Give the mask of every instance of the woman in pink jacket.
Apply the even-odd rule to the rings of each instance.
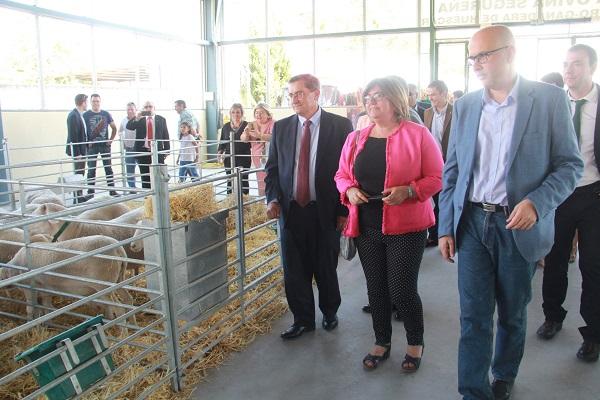
[[[442,157],[434,138],[426,128],[409,121],[408,89],[406,82],[398,77],[392,76],[373,80],[365,89],[364,104],[373,123],[365,128],[349,135],[344,146],[335,178],[342,202],[349,208],[349,215],[344,234],[355,238],[360,259],[366,276],[369,302],[371,306],[375,340],[375,345],[363,360],[364,368],[373,369],[390,355],[392,328],[391,323],[392,303],[403,315],[408,345],[402,367],[405,372],[415,372],[419,367],[423,350],[423,314],[421,301],[417,289],[418,273],[425,246],[428,228],[434,224],[435,220],[430,198],[441,189]]]
[[[265,103],[259,102],[254,109],[254,115],[255,121],[248,123],[241,136],[241,141],[251,143],[251,156],[253,168],[264,168],[265,158],[268,153],[267,146],[271,138],[271,134],[275,120],[274,120],[269,106]],[[265,194],[265,186],[264,179],[267,174],[263,171],[257,172],[258,188],[259,195],[262,196]]]

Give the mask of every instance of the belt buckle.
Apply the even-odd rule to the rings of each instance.
[[[483,202],[481,203],[483,208],[483,209],[485,212],[489,212],[493,213],[496,212],[496,205]]]

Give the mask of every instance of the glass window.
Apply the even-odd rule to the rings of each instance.
[[[4,38],[2,42],[2,55],[0,59],[0,95],[3,109],[28,109],[41,107],[41,97],[39,77],[39,61],[36,34],[35,17],[27,14],[0,8],[0,37]]]
[[[126,104],[131,101],[138,102],[138,81],[140,77],[139,58],[140,46],[136,39],[136,35],[132,33],[116,30],[97,28],[93,29],[94,47],[93,45],[96,79],[96,90],[102,97],[104,109],[124,109]]]
[[[366,61],[367,81],[372,79],[389,75],[398,75],[410,83],[418,84],[420,76],[419,33],[412,33],[410,34],[398,34],[371,36],[366,38]],[[423,44],[428,47],[428,43]]]
[[[566,20],[589,18],[597,21],[600,16],[600,6],[597,2],[587,1],[569,1],[547,0],[544,2],[542,10],[543,14],[543,18],[545,21]]]
[[[315,41],[315,62],[316,76],[320,79],[321,85],[321,92],[320,103],[324,106],[338,106],[346,104],[348,95],[356,93],[357,89],[365,86],[364,55],[364,37],[348,37],[346,38],[320,39]],[[355,99],[351,100],[354,104]]]
[[[441,0],[435,0],[434,17],[434,22],[436,26],[453,26],[475,24],[477,23],[476,18],[476,13],[477,1],[471,1]]]
[[[40,18],[40,30],[42,63],[45,91],[45,107],[51,109],[64,109],[72,104],[74,94],[81,92],[89,93],[93,87],[95,78],[92,65],[92,39],[90,25],[77,24],[49,18]]]
[[[437,77],[445,82],[450,92],[457,90],[465,90],[466,68],[466,56],[467,58],[466,42],[460,42],[456,43],[442,43],[438,44]]]
[[[91,0],[37,0],[37,6],[39,7],[74,15],[83,16],[91,18],[96,18],[93,16],[94,10],[95,11]]]
[[[567,51],[571,46],[571,38],[565,38],[553,39],[549,38],[547,39],[539,39],[537,45],[537,52],[536,63],[537,71],[536,69],[535,79],[539,79],[546,74],[552,72],[559,72],[562,76],[564,58]]]
[[[266,32],[266,21],[265,0],[223,0],[223,13],[222,17],[223,25],[223,39],[227,40],[264,37]]]
[[[272,37],[282,36],[303,35],[313,34],[312,0],[298,0],[292,1],[268,0],[267,6],[268,20],[267,18],[268,31],[268,35]]]
[[[538,17],[538,11],[537,2],[533,1],[522,1],[510,0],[499,3],[494,1],[482,1],[481,4],[479,19],[480,24],[487,24],[509,22],[524,22],[537,21]]]
[[[269,46],[269,64],[268,68],[269,74],[269,105],[276,107],[289,106],[287,95],[287,83],[291,77],[300,74],[309,73],[314,74],[313,51],[313,40],[297,40],[293,41],[271,43]]]
[[[418,16],[419,12],[419,0],[410,0],[391,2],[388,0],[366,0],[366,30],[373,30],[386,29],[409,28],[419,26]],[[427,14],[427,21],[429,19]]]
[[[222,47],[221,63],[222,67],[223,107],[228,108],[233,102],[240,102],[246,107],[251,107],[260,101],[265,101],[267,93],[266,61],[267,57],[266,51],[267,49],[266,45],[260,44],[243,44],[239,45],[230,45]]]
[[[316,33],[363,31],[363,0],[328,0],[326,1],[315,1],[315,15]]]

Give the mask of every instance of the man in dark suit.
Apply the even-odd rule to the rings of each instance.
[[[138,153],[137,159],[140,170],[143,188],[151,188],[149,169],[150,164],[152,164],[152,142],[156,141],[158,153],[158,162],[164,165],[164,161],[170,149],[169,135],[165,118],[155,114],[155,105],[151,102],[147,100],[144,104],[144,111],[137,114],[136,118],[132,119],[127,123],[126,128],[132,130],[136,130],[136,139],[134,147],[134,151]]]
[[[448,144],[450,134],[452,114],[452,106],[448,101],[448,89],[446,84],[440,80],[434,80],[428,85],[427,92],[431,102],[432,106],[424,111],[424,123],[436,140],[445,161]],[[438,204],[439,198],[439,194],[433,195],[436,224],[428,229],[428,234],[427,247],[437,246],[438,242],[438,227],[439,209]]]
[[[565,92],[551,85],[529,81],[517,74],[515,67],[516,48],[514,38],[509,28],[500,24],[478,30],[469,41],[469,61],[474,72],[483,84],[484,89],[467,94],[454,104],[451,132],[443,176],[443,188],[440,194],[439,246],[445,260],[453,262],[454,253],[458,251],[458,283],[461,330],[458,353],[458,375],[459,391],[465,400],[506,400],[510,398],[524,351],[527,321],[527,305],[531,299],[531,284],[536,262],[552,248],[555,209],[571,194],[581,174],[583,164],[578,150]],[[493,325],[497,305],[497,330]],[[489,378],[490,366],[494,380],[490,386]]]
[[[592,363],[599,359],[600,347],[600,108],[599,96],[600,87],[591,80],[597,66],[597,55],[595,50],[587,45],[577,44],[568,50],[564,64],[564,80],[567,86],[575,130],[584,164],[583,175],[577,184],[577,188],[558,208],[556,214],[554,243],[552,249],[545,259],[542,293],[545,321],[536,333],[541,337],[549,340],[562,328],[562,324],[567,312],[563,307],[568,285],[568,266],[571,249],[571,242],[576,229],[579,234],[579,265],[582,275],[582,288],[580,313],[587,326],[579,328],[584,341],[577,354],[578,359]]]
[[[323,314],[322,327],[327,330],[334,330],[338,325],[337,313],[341,300],[336,270],[338,261],[340,230],[345,223],[348,211],[340,202],[340,197],[333,178],[338,168],[339,157],[347,135],[352,131],[352,124],[348,119],[324,111],[318,105],[320,90],[319,80],[311,75],[305,74],[290,78],[288,89],[289,96],[296,115],[277,121],[273,129],[268,160],[266,164],[266,181],[267,213],[270,218],[280,218],[282,259],[287,300],[294,319],[293,325],[281,334],[282,339],[292,339],[315,329],[315,308],[312,287],[313,275],[319,289],[319,308]]]
[[[68,134],[66,148],[66,154],[73,157],[74,173],[80,175],[85,175],[87,147],[86,140],[87,142],[86,126],[83,118],[83,114],[87,109],[87,100],[88,96],[84,94],[77,94],[75,97],[75,103],[76,107],[68,114],[67,121],[67,126]],[[82,191],[78,190],[75,194],[75,202],[79,203],[87,201],[88,197],[83,195]]]

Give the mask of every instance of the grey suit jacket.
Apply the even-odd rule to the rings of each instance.
[[[512,230],[517,247],[523,257],[530,262],[537,261],[549,252],[554,240],[554,211],[573,191],[582,173],[583,163],[580,156],[565,92],[553,86],[527,80],[521,77],[517,94],[518,107],[509,154],[506,181],[507,196],[510,211],[521,201],[526,198],[532,201],[537,211],[538,221],[530,230]],[[476,152],[477,137],[482,109],[483,89],[462,97],[454,105],[449,147],[443,175],[443,187],[439,199],[439,237],[449,235],[456,237],[462,214],[467,202]],[[456,245],[460,252],[460,239]]]

